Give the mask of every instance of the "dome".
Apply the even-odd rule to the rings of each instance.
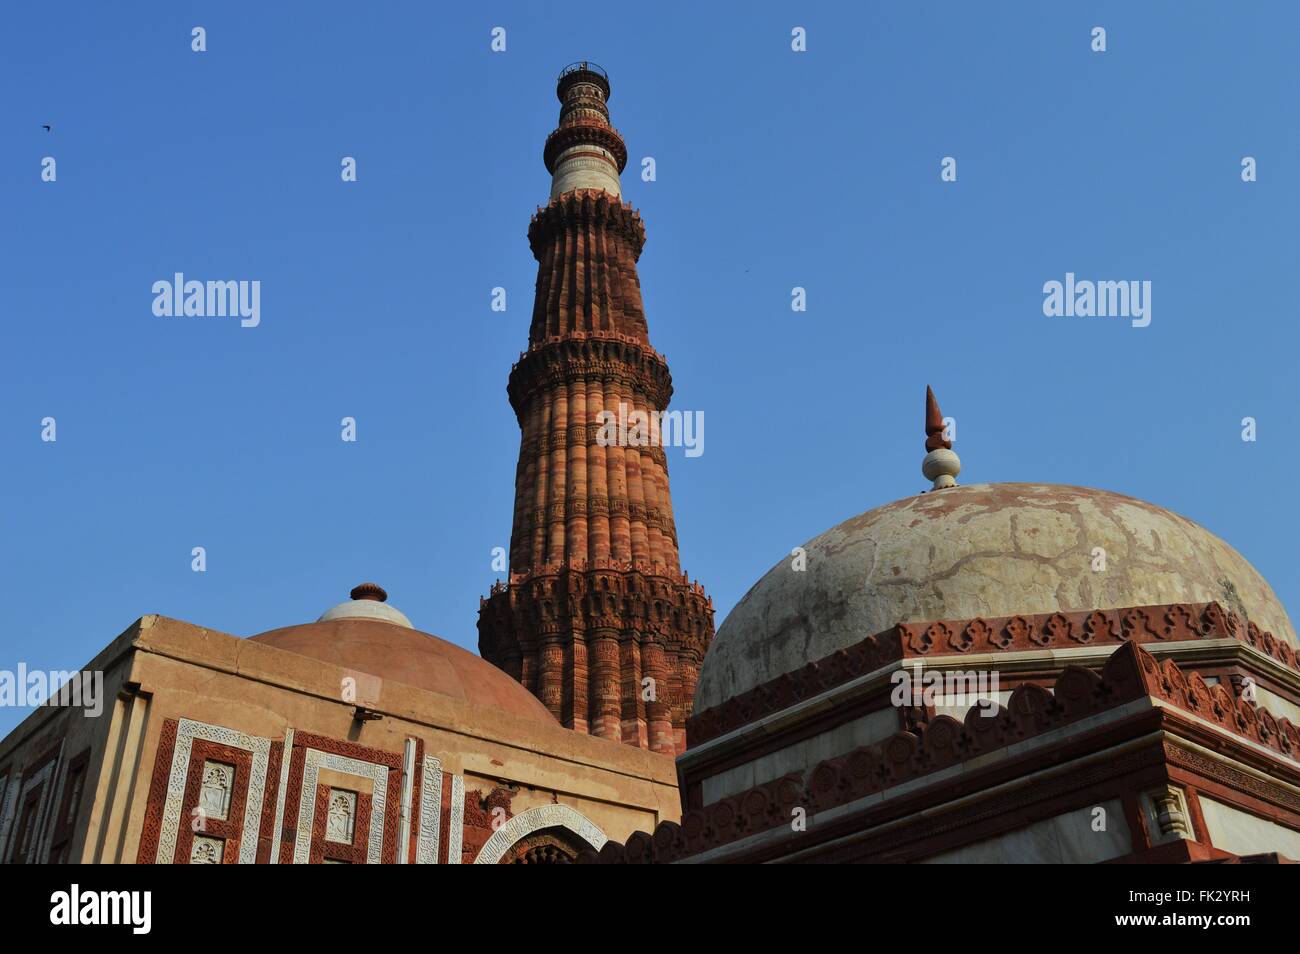
[[[276,629],[250,637],[252,641],[400,683],[445,695],[478,706],[489,707],[529,720],[555,726],[558,722],[542,703],[519,682],[475,654],[435,636],[414,629],[404,614],[382,602],[383,590],[369,583],[353,590],[353,599],[325,612],[318,621]]]
[[[371,600],[354,600],[343,602],[328,610],[318,618],[318,623],[347,618],[368,618],[387,622],[410,629],[414,629],[412,623],[402,612],[387,604]]]
[[[1068,486],[1008,483],[961,486],[907,498],[851,518],[805,544],[806,571],[794,571],[789,557],[770,570],[741,600],[720,627],[703,661],[694,706],[697,713],[899,623],[1118,608],[1171,603],[1216,601],[1295,647],[1297,639],[1287,614],[1265,579],[1232,547],[1191,520],[1120,493]],[[1105,550],[1106,570],[1093,572],[1095,547]]]

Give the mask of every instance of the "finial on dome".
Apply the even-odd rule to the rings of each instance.
[[[387,598],[387,593],[382,587],[374,583],[362,583],[351,590],[350,595],[353,600],[369,600],[379,602],[386,602]]]
[[[925,477],[933,481],[933,491],[956,486],[955,477],[960,473],[961,463],[957,454],[951,450],[953,442],[944,435],[945,428],[944,420],[932,388],[927,385],[926,400],[925,427],[927,438],[925,445],[928,452],[923,461],[922,470]]]

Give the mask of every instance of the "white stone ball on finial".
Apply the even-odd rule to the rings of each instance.
[[[924,476],[932,481],[934,490],[956,486],[956,476],[960,473],[961,467],[960,459],[954,451],[944,448],[939,448],[927,454],[922,463],[922,471]]]

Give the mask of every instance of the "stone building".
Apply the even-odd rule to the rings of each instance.
[[[478,656],[415,628],[376,584],[363,584],[315,621],[242,638],[159,616],[141,617],[84,667],[103,676],[108,705],[97,719],[70,707],[40,707],[0,743],[0,861],[187,863],[556,863],[836,861],[1176,862],[1300,859],[1300,668],[1293,626],[1265,580],[1230,546],[1189,520],[1138,500],[1099,490],[1039,484],[956,485],[960,467],[932,392],[926,396],[924,473],[932,487],[843,522],[793,551],[753,586],[714,635],[711,600],[682,572],[663,447],[602,437],[601,415],[652,415],[667,408],[673,388],[666,360],[651,347],[636,273],[645,227],[619,194],[627,148],[608,120],[609,80],[598,67],[580,62],[559,76],[560,123],[543,150],[553,189],[527,233],[539,269],[528,347],[509,374],[508,395],[521,429],[508,577],[480,601]]]
[[[59,861],[165,863],[447,863],[501,861],[536,863],[564,859],[679,814],[672,760],[631,746],[611,744],[564,729],[533,695],[486,660],[415,628],[370,584],[316,621],[243,639],[164,617],[147,615],[132,625],[86,667],[103,672],[109,706],[100,718],[86,718],[76,709],[40,707],[0,744],[0,857],[9,862]]]
[[[925,474],[933,489],[863,513],[812,539],[759,580],[721,625],[700,673],[685,753],[677,759],[684,817],[580,856],[583,862],[1182,862],[1300,858],[1300,675],[1294,627],[1266,581],[1230,546],[1190,520],[1130,497],[1079,487],[1015,483],[956,486],[960,463],[945,437],[936,399],[927,393]]]

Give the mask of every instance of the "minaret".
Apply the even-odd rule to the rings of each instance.
[[[600,423],[602,410],[618,419],[666,409],[673,391],[667,361],[650,346],[636,265],[646,236],[639,214],[622,202],[619,176],[628,159],[624,141],[609,123],[607,74],[586,61],[564,69],[559,78],[560,123],[545,141],[544,162],[553,179],[549,203],[532,218],[527,237],[539,266],[528,347],[511,370],[507,392],[521,428],[508,582],[496,584],[479,609],[479,648],[481,655],[524,683],[566,727],[666,754],[682,752],[699,668],[714,631],[712,601],[681,572],[664,449],[606,442]]]

